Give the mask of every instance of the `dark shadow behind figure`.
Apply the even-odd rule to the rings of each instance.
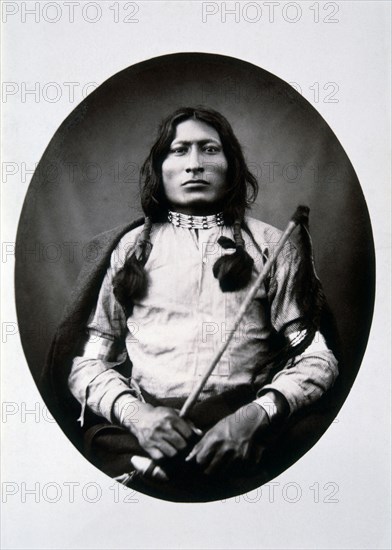
[[[17,235],[15,281],[18,322],[23,348],[34,380],[42,380],[40,390],[47,406],[67,436],[82,453],[91,446],[90,460],[109,475],[128,470],[129,440],[118,426],[110,435],[103,420],[88,413],[83,431],[79,426],[80,406],[68,391],[67,376],[73,357],[78,354],[87,318],[95,302],[111,250],[123,234],[138,224],[126,223],[138,215],[134,169],[150,145],[150,137],[163,114],[184,103],[204,103],[228,115],[233,120],[241,142],[250,144],[245,153],[260,182],[262,201],[254,206],[252,216],[282,228],[298,203],[309,204],[317,267],[328,300],[337,322],[342,343],[340,351],[335,326],[324,314],[322,330],[339,361],[339,376],[334,386],[316,404],[293,415],[266,451],[259,472],[236,481],[229,475],[220,488],[208,485],[191,493],[176,487],[169,492],[136,480],[133,487],[151,495],[178,501],[207,501],[236,495],[255,488],[276,476],[301,457],[320,438],[337,414],[352,386],[365,350],[371,322],[374,298],[374,248],[368,212],[354,169],[333,132],[307,101],[290,86],[273,75],[253,65],[228,57],[195,53],[169,55],[135,65],[112,77],[84,100],[62,124],[44,154],[33,177],[23,208]],[[55,261],[40,253],[51,245],[70,245],[77,243],[75,258],[65,254]],[[293,180],[280,174],[270,180],[277,164],[277,173],[294,162],[302,168],[302,177]],[[103,231],[102,235],[92,241],[91,252],[99,251],[98,260],[86,261],[75,284],[82,261],[77,252],[88,250],[89,239]],[[97,165],[107,170],[94,179],[86,170]],[[198,409],[200,423],[211,413]],[[42,365],[55,332],[46,368]],[[117,166],[127,166],[127,171],[118,175]],[[223,399],[222,416],[229,414]],[[106,231],[120,224],[125,224],[114,230]],[[239,398],[249,402],[249,395]],[[64,316],[61,310],[69,303]]]

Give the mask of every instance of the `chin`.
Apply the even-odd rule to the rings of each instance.
[[[173,205],[172,209],[176,211],[182,212],[189,215],[198,215],[202,216],[204,215],[208,215],[219,212],[221,209],[220,205],[213,201],[194,199],[195,200],[190,200],[185,203]]]

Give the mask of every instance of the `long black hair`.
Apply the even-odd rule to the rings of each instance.
[[[235,253],[223,255],[215,263],[213,270],[215,276],[219,281],[222,291],[235,291],[247,285],[250,279],[254,260],[246,252],[241,232],[245,211],[256,198],[258,191],[258,182],[247,166],[241,146],[226,118],[217,111],[201,107],[185,107],[177,110],[163,120],[158,130],[158,136],[141,168],[140,179],[141,205],[146,217],[144,227],[134,252],[126,261],[115,277],[113,283],[115,296],[130,315],[134,300],[142,298],[146,293],[148,286],[148,278],[144,266],[151,250],[151,244],[149,238],[153,222],[166,222],[170,206],[165,195],[162,177],[162,165],[169,152],[171,144],[175,137],[177,125],[191,118],[205,123],[216,130],[221,140],[223,151],[228,163],[227,176],[228,187],[222,210],[224,223],[233,227],[234,242],[222,237],[219,242],[225,248],[235,248]]]
[[[166,221],[168,205],[163,188],[162,173],[162,165],[169,152],[171,144],[175,137],[176,129],[180,123],[190,119],[198,120],[207,124],[216,130],[221,140],[223,151],[228,163],[227,177],[228,187],[223,210],[223,216],[226,224],[232,225],[236,219],[242,220],[246,209],[256,198],[258,191],[258,184],[256,179],[247,167],[240,143],[236,137],[231,126],[225,117],[217,111],[200,107],[195,108],[188,107],[177,110],[161,122],[158,132],[158,137],[152,147],[150,153],[142,166],[140,175],[141,195],[141,202],[144,213],[154,221]]]

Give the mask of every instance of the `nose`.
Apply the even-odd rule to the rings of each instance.
[[[191,147],[189,156],[188,157],[188,165],[186,169],[187,174],[191,172],[195,173],[200,173],[204,172],[204,168],[201,161],[201,157],[200,155],[197,147]]]

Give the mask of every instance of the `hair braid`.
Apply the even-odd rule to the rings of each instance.
[[[132,312],[134,300],[143,298],[146,294],[148,285],[148,276],[144,267],[151,252],[152,246],[150,239],[150,235],[152,227],[152,221],[150,217],[146,217],[143,229],[137,241],[135,249],[131,256],[126,259],[123,266],[114,277],[113,282],[113,291],[116,298],[129,317]]]
[[[215,263],[213,267],[213,274],[219,281],[220,288],[224,292],[233,292],[245,288],[251,280],[251,276],[254,263],[253,259],[245,249],[245,242],[242,235],[241,226],[241,220],[235,219],[233,226],[233,231],[234,241],[223,236],[219,238],[218,242],[224,249],[235,247],[235,252],[231,254],[226,254],[220,257]]]

